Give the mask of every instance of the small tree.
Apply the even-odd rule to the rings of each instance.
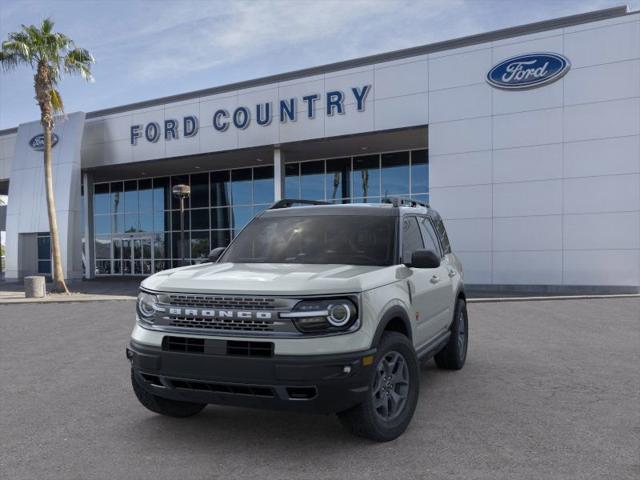
[[[52,134],[56,113],[63,113],[63,103],[57,87],[63,74],[78,74],[87,80],[92,80],[90,67],[94,62],[93,56],[85,49],[76,47],[73,41],[64,34],[53,32],[54,22],[48,18],[43,20],[40,27],[22,25],[21,31],[10,33],[7,40],[2,43],[0,54],[0,62],[5,71],[24,65],[29,66],[35,71],[34,78],[35,98],[39,106],[41,114],[40,120],[44,131],[44,161],[45,183],[52,251],[54,291],[68,293],[62,268],[52,174]]]

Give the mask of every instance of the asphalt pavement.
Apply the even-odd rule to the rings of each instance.
[[[172,419],[151,414],[136,402],[129,384],[129,367],[123,352],[133,323],[133,301],[82,303],[0,305],[0,477],[8,479],[235,479],[482,479],[640,479],[640,298],[606,299],[487,303],[470,304],[470,344],[467,364],[461,372],[442,372],[431,361],[422,367],[420,400],[412,423],[405,434],[393,442],[378,444],[353,437],[342,429],[335,417],[209,406],[200,415],[187,419]]]

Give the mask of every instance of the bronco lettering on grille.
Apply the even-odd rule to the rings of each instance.
[[[218,318],[243,319],[251,319],[268,320],[272,319],[273,312],[263,311],[251,311],[229,310],[202,309],[186,308],[180,308],[172,307],[168,309],[170,315],[189,317]]]

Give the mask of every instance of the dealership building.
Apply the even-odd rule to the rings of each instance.
[[[180,210],[170,191],[178,183],[191,186],[185,214],[185,253],[191,262],[201,262],[212,248],[227,245],[250,218],[280,198],[299,198],[337,202],[379,202],[390,195],[427,201],[442,214],[454,248],[463,262],[466,283],[493,288],[637,292],[640,285],[640,13],[615,7],[198,91],[87,113],[72,112],[56,123],[53,152],[54,187],[64,270],[69,278],[146,275],[180,264]],[[0,229],[6,230],[6,280],[51,271],[42,153],[42,129],[37,121],[0,132],[0,195],[8,195],[8,204],[0,210]]]

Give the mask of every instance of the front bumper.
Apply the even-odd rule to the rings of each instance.
[[[364,365],[363,358],[375,355],[375,349],[355,353],[311,356],[276,355],[269,357],[239,357],[221,354],[197,353],[167,351],[160,347],[144,345],[132,340],[127,349],[127,357],[130,361],[138,383],[149,393],[172,400],[262,408],[280,409],[312,413],[332,413],[346,410],[362,402],[369,390],[371,365]]]

